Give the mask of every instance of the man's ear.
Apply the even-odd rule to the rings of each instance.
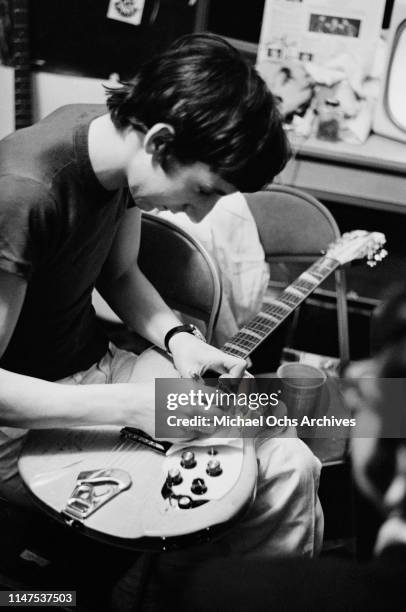
[[[175,135],[175,130],[171,125],[163,123],[157,123],[149,129],[144,138],[144,147],[146,152],[152,155],[155,160],[160,163],[170,155],[172,151],[172,145]]]

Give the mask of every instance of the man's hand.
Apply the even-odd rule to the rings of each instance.
[[[170,340],[169,345],[173,358],[175,367],[183,378],[199,378],[208,370],[212,370],[228,378],[232,378],[238,380],[242,378],[246,367],[246,363],[243,359],[227,354],[216,348],[203,342],[196,337],[188,333],[178,333]]]
[[[175,367],[183,378],[193,378],[196,382],[197,388],[213,395],[214,387],[206,387],[202,382],[201,377],[208,370],[213,370],[223,376],[232,379],[232,383],[239,381],[244,376],[246,364],[244,360],[224,353],[218,349],[205,343],[191,334],[183,332],[175,335],[169,340],[169,345],[173,358]],[[215,415],[219,417],[224,415],[224,411],[213,402],[208,413],[206,406],[193,405],[180,405],[173,414],[179,419],[179,425],[171,427],[171,438],[167,437],[164,438],[173,441],[193,439],[202,436],[212,435],[217,431],[216,427],[194,427],[182,424],[182,418],[187,419],[194,416],[211,417]],[[138,382],[136,391],[137,399],[137,410],[128,415],[126,425],[139,428],[154,437],[155,409],[161,409],[155,406],[155,386],[154,381]]]

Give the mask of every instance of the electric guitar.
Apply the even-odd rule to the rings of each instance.
[[[227,528],[247,510],[254,498],[257,475],[257,463],[252,439],[238,439],[226,445],[213,438],[208,445],[200,446],[189,441],[174,452],[169,442],[157,441],[133,428],[101,427],[77,427],[78,428],[31,431],[19,461],[20,473],[26,485],[38,503],[54,516],[89,535],[115,544],[138,549],[167,549],[206,540]],[[261,311],[222,347],[226,353],[245,358],[267,337],[339,266],[358,258],[367,257],[372,266],[387,254],[382,247],[385,242],[384,234],[356,231],[344,235],[329,248],[326,254],[304,272],[275,299],[265,299]],[[138,358],[134,371],[135,382],[159,378],[180,378],[168,356],[155,349],[148,349]]]

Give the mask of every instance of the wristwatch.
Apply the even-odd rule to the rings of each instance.
[[[184,332],[189,333],[195,336],[201,340],[201,341],[206,342],[205,338],[198,328],[192,324],[185,324],[183,325],[176,326],[170,329],[165,336],[164,342],[165,348],[168,354],[172,356],[172,354],[169,348],[169,342],[174,335]]]

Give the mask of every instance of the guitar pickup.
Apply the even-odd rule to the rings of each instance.
[[[79,473],[75,487],[68,501],[66,506],[62,512],[62,516],[69,522],[86,519],[103,505],[111,500],[120,493],[130,487],[132,483],[131,477],[126,471],[119,469],[98,469]]]
[[[124,439],[143,444],[144,445],[160,453],[165,454],[172,445],[170,442],[162,441],[158,441],[153,438],[141,430],[135,428],[129,427],[124,427],[120,432],[120,434]]]

